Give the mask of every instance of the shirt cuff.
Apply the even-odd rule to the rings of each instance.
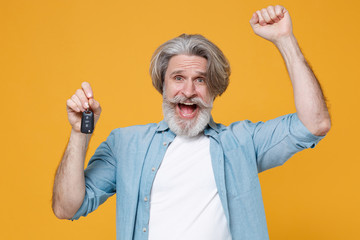
[[[85,203],[87,199],[87,193],[85,193],[85,196],[82,204],[78,210],[72,218],[68,220],[72,220],[71,221],[79,219],[82,216],[86,216],[87,214],[87,207]]]
[[[323,136],[317,136],[311,133],[301,121],[298,116],[295,112],[292,116],[291,126],[289,132],[290,130],[290,134],[298,140],[304,143],[310,148],[314,148],[319,141],[325,137],[325,135]]]

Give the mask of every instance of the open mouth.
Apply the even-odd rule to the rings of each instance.
[[[193,103],[178,103],[177,106],[178,110],[179,108],[179,112],[181,116],[181,117],[186,118],[193,118],[196,114],[197,113],[199,108],[197,104]]]

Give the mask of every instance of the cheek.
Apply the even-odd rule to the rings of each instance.
[[[210,94],[207,89],[207,87],[203,87],[199,89],[198,88],[198,93],[205,102],[209,103],[211,100]]]
[[[172,98],[179,94],[179,93],[181,89],[181,88],[175,86],[177,85],[170,84],[166,86],[165,85],[166,95],[167,97]]]

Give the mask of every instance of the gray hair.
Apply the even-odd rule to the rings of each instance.
[[[149,69],[153,85],[162,95],[165,74],[170,60],[173,56],[180,55],[193,55],[203,57],[207,60],[207,79],[206,83],[210,93],[214,97],[223,93],[226,89],[229,83],[229,77],[231,73],[230,66],[228,61],[222,52],[217,46],[201,35],[198,34],[192,35],[183,34],[164,43],[157,48],[151,59],[150,70]]]

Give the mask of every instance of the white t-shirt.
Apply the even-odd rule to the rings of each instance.
[[[210,139],[202,134],[192,138],[177,136],[167,149],[165,156],[157,173],[151,190],[150,205],[149,240],[175,240],[179,239],[192,240],[230,240],[231,238],[223,208],[218,194],[211,162],[210,149]]]

